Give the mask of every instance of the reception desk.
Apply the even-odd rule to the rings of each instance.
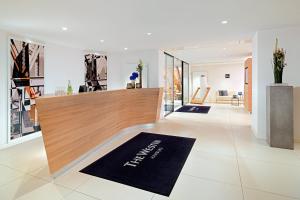
[[[139,124],[152,123],[159,119],[161,107],[163,88],[146,88],[144,89],[121,90],[85,93],[75,95],[65,96],[43,97],[36,100],[38,113],[50,171],[53,174],[60,170],[100,144],[104,141],[125,128]]]

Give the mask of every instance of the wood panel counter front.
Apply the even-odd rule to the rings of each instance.
[[[135,125],[148,123],[152,123],[159,119],[162,99],[162,88],[147,88],[143,89],[121,90],[88,93],[84,93],[76,95],[66,96],[46,97],[38,98],[36,101],[42,132],[44,142],[50,171],[53,174],[69,164],[100,144],[105,140],[117,133],[123,129]]]

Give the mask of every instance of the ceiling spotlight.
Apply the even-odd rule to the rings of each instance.
[[[228,24],[228,21],[226,20],[221,21],[222,24]]]
[[[125,46],[124,50],[128,50],[127,46],[126,48]]]
[[[104,40],[100,40],[101,43],[104,43]]]
[[[148,37],[149,36],[153,34],[150,32],[147,33]]]
[[[64,31],[67,31],[69,29],[66,27],[62,27],[63,32]]]
[[[223,50],[226,50],[228,48],[224,47]]]

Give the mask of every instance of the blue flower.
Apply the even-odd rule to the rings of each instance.
[[[137,72],[133,72],[132,75],[133,76],[136,78],[139,76]]]
[[[129,80],[135,80],[137,78],[133,76],[128,77],[131,79]]]

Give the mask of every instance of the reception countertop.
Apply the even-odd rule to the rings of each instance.
[[[85,93],[67,96],[47,96],[36,99],[37,108],[42,131],[43,138],[47,155],[50,172],[54,174],[92,149],[123,129],[138,124],[152,123],[159,119],[161,107],[163,88],[146,88],[142,89],[120,90]]]

